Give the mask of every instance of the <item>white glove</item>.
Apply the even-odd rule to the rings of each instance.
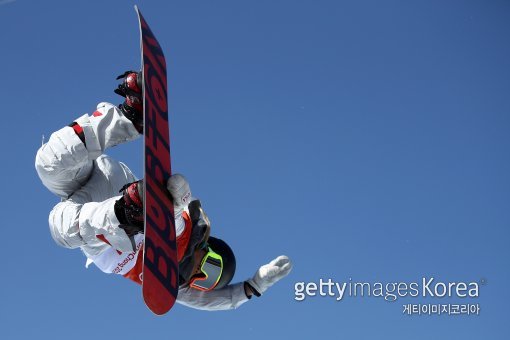
[[[287,256],[281,255],[276,258],[269,263],[260,267],[255,274],[253,278],[248,280],[247,283],[252,287],[261,295],[270,287],[275,283],[283,278],[289,274],[292,268],[292,264],[290,260]]]
[[[180,210],[187,207],[190,202],[192,197],[189,184],[185,177],[180,174],[174,174],[168,179],[167,184],[167,188],[171,195],[172,195],[174,206],[176,210]]]

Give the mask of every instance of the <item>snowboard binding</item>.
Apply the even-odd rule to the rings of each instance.
[[[116,215],[120,223],[120,227],[125,230],[128,236],[132,236],[143,232],[144,228],[143,201],[143,179],[135,182],[124,185],[121,189],[122,197],[115,202],[114,209]]]
[[[135,127],[139,133],[143,133],[143,113],[142,90],[142,76],[141,72],[131,71],[131,70],[123,73],[116,78],[117,80],[124,79],[113,92],[127,99],[121,104],[119,106],[125,117],[132,121]]]

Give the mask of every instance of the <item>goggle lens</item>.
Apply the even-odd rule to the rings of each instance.
[[[211,248],[208,248],[208,252],[202,260],[201,266],[200,268],[202,273],[206,277],[199,277],[193,278],[190,283],[190,287],[204,291],[208,291],[213,289],[218,283],[221,277],[223,266],[222,257],[211,250]]]

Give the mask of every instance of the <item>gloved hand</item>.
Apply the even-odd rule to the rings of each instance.
[[[167,188],[171,195],[172,196],[175,210],[181,210],[186,207],[187,207],[190,202],[192,197],[189,184],[185,177],[180,174],[174,174],[168,179],[167,184]]]
[[[252,279],[247,280],[247,283],[254,289],[255,289],[258,296],[263,294],[269,287],[289,274],[292,268],[292,264],[290,260],[287,256],[282,255],[273,260],[269,263],[260,267],[257,271]]]

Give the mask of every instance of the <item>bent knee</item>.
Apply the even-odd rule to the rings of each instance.
[[[55,242],[61,246],[67,248],[76,248],[83,245],[83,240],[80,234],[79,223],[79,217],[82,205],[70,202],[71,201],[65,201],[57,204],[50,213],[48,221],[51,235]]]
[[[86,149],[74,132],[73,128],[66,127],[54,133],[53,133],[48,142],[40,147],[36,154],[35,163],[35,167],[39,177],[44,185],[53,193],[63,198],[69,197],[72,193],[80,188],[87,180],[92,168],[92,161],[88,159],[88,154]]]

